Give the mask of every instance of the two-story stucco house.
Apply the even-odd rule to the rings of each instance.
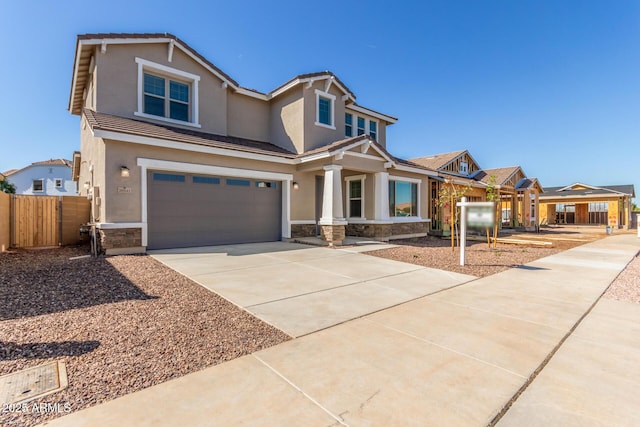
[[[70,112],[81,117],[81,151],[74,156],[74,177],[79,181],[81,194],[92,196],[94,222],[100,231],[103,248],[109,253],[137,252],[151,249],[266,241],[317,235],[336,244],[349,235],[386,239],[401,236],[425,236],[429,220],[427,181],[437,172],[393,156],[387,150],[386,129],[398,119],[357,104],[355,94],[331,71],[298,75],[267,94],[245,88],[177,37],[169,34],[90,34],[78,36],[69,105]]]
[[[35,162],[23,168],[10,170],[4,173],[7,180],[16,186],[16,194],[31,195],[62,196],[73,196],[77,195],[77,184],[72,178],[71,161],[64,159],[50,159],[50,160]]]

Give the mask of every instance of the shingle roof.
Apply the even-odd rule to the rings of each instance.
[[[488,184],[491,178],[491,176],[495,176],[496,185],[502,185],[512,177],[520,168],[519,166],[514,166],[510,167],[488,169],[484,169],[477,173],[473,178],[487,184]]]
[[[59,158],[61,159],[53,159],[37,162],[32,163],[32,165],[62,165],[70,167],[73,163],[69,160],[63,159]]]
[[[467,150],[461,150],[453,152],[444,153],[416,158],[409,159],[409,161],[414,163],[425,167],[432,170],[437,170],[446,165]]]
[[[618,192],[632,196],[630,197],[635,197],[635,189],[633,185],[616,185],[612,186],[596,186],[596,188],[587,188],[579,190],[574,190],[568,189],[561,191],[559,191],[567,187],[566,186],[556,187],[545,187],[544,190],[545,196],[550,198],[567,197],[577,197],[600,196],[616,196]]]
[[[155,138],[198,145],[260,154],[271,155],[286,158],[295,158],[296,154],[270,143],[234,137],[224,136],[180,128],[162,124],[154,124],[142,121],[97,112],[84,108],[83,113],[92,129],[116,132],[145,137]]]

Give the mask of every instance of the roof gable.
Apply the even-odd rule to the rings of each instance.
[[[437,171],[467,177],[477,173],[480,169],[479,165],[473,158],[467,150],[459,151],[434,155],[411,159],[409,160],[412,162]]]

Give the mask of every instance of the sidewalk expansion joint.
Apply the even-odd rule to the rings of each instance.
[[[328,409],[326,408],[316,400],[287,378],[277,370],[270,365],[255,354],[252,354],[252,356],[283,380],[309,400],[323,411],[333,418],[337,422],[341,425],[348,426],[342,418],[334,414]]]

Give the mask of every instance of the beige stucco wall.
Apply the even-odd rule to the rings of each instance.
[[[0,252],[6,251],[10,245],[10,200],[11,196],[8,194],[0,191]]]
[[[304,103],[301,86],[297,86],[274,99],[270,103],[270,125],[269,130],[270,142],[274,144],[296,153],[301,153],[304,148],[304,128],[303,115]]]
[[[294,173],[294,181],[298,183],[299,187],[300,188],[291,190],[291,220],[315,221],[316,197],[315,189],[316,183],[316,176],[323,176],[325,172],[321,171],[301,172],[298,171]]]
[[[227,96],[228,104],[227,125],[228,135],[255,140],[268,142],[270,135],[270,115],[268,102],[242,95],[229,91]]]
[[[106,148],[106,159],[105,163],[106,181],[103,193],[108,200],[103,222],[138,222],[142,220],[141,211],[141,169],[137,164],[137,159],[141,158],[217,166],[242,169],[284,173],[292,173],[296,170],[294,165],[272,163],[261,161],[244,159],[165,148],[161,148],[145,145],[128,143],[119,141],[105,140]],[[130,170],[130,176],[126,178],[121,177],[119,172],[122,165],[127,166]],[[131,188],[131,193],[118,192],[118,187],[126,187]]]
[[[102,139],[93,137],[89,127],[82,117],[81,122],[80,142],[81,162],[78,183],[78,191],[80,196],[87,196],[87,191],[84,187],[84,183],[88,182],[90,187],[97,187],[98,196],[101,199],[99,203],[94,199],[94,205],[95,219],[99,221],[103,220],[105,216],[105,207],[103,191],[105,187],[105,164],[104,160],[105,152],[105,147]],[[93,164],[93,172],[88,171]]]
[[[137,109],[137,87],[138,65],[134,59],[138,57],[159,64],[200,76],[199,87],[199,121],[202,126],[200,130],[206,132],[223,135],[227,135],[227,89],[222,87],[222,81],[202,66],[189,57],[178,48],[174,48],[172,62],[168,62],[168,43],[150,43],[146,44],[125,45],[109,44],[105,54],[100,53],[96,54],[96,69],[98,82],[97,86],[96,111],[127,117],[135,118],[134,113]]]

